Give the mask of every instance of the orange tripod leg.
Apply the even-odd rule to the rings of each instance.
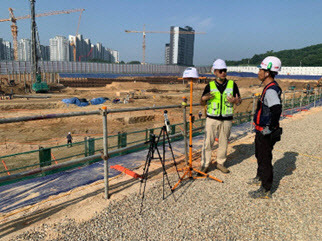
[[[172,189],[172,190],[176,190],[175,189],[182,181],[187,174],[188,174],[189,170],[186,170],[184,174],[183,175],[179,180],[174,186]]]
[[[201,177],[204,178],[208,177],[221,183],[223,183],[223,181],[217,178],[207,174],[198,170],[194,168],[193,169],[194,171],[203,175],[205,177]]]

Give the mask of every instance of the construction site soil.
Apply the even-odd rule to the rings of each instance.
[[[250,133],[243,138],[230,143],[228,147],[228,161],[231,174],[224,174],[214,169],[210,174],[225,181],[224,185],[209,179],[192,182],[188,181],[174,192],[178,200],[174,203],[170,197],[162,201],[162,169],[160,163],[156,162],[151,163],[151,175],[147,184],[147,196],[144,203],[145,208],[143,214],[139,214],[141,199],[139,194],[140,182],[127,175],[123,174],[109,181],[111,198],[108,200],[104,199],[104,185],[102,180],[49,198],[37,204],[11,212],[0,217],[0,240],[146,240],[253,240],[318,240],[321,235],[318,225],[321,212],[315,208],[319,203],[321,193],[319,188],[318,177],[321,167],[318,163],[321,158],[317,134],[319,117],[321,112],[321,106],[297,114],[290,118],[282,120],[281,124],[285,131],[282,141],[278,143],[274,149],[274,194],[272,200],[253,200],[248,198],[247,191],[256,190],[245,183],[256,171],[256,160],[254,154],[254,134]],[[193,153],[193,165],[198,167],[200,160],[200,150]],[[176,177],[175,169],[173,165],[166,168],[171,177]],[[312,128],[307,127],[304,132],[301,125],[306,126],[308,122],[315,122]],[[183,164],[184,156],[177,159],[180,168]],[[194,234],[179,233],[193,228]],[[309,140],[299,144],[298,140],[312,136]],[[143,165],[134,171],[142,174]],[[110,237],[101,239],[100,232]],[[124,239],[123,234],[132,235]],[[166,229],[165,236],[159,236]],[[293,159],[289,154],[297,154]],[[155,231],[158,236],[153,236]]]
[[[104,105],[109,109],[118,109],[136,107],[147,107],[169,105],[181,105],[183,95],[189,98],[189,84],[173,77],[155,77],[151,78],[137,77],[123,78],[110,80],[101,87],[67,87],[62,84],[49,84],[51,89],[49,93],[43,94],[26,93],[24,83],[19,83],[11,87],[8,83],[2,81],[0,90],[3,96],[13,93],[13,99],[0,100],[0,118],[8,118],[26,116],[97,110]],[[41,146],[46,147],[65,143],[67,133],[72,132],[74,142],[84,140],[85,136],[97,137],[102,136],[102,117],[97,115],[63,118],[4,124],[0,125],[0,155],[5,155],[37,149]],[[121,131],[128,132],[163,126],[163,110],[150,110],[121,113],[113,113],[108,115],[108,125],[109,135],[115,134]],[[262,88],[258,79],[252,78],[231,77],[238,84],[242,97],[248,97],[261,92]],[[62,102],[62,99],[76,97],[88,100],[100,97],[108,97],[108,101],[100,105],[89,105],[85,107],[79,107],[75,105],[68,105]],[[295,90],[301,90],[308,82],[314,88],[316,81],[284,79],[278,81],[283,90],[288,90],[290,86],[295,86]],[[168,109],[168,114],[171,124],[182,123],[182,109]],[[206,83],[194,83],[193,102],[198,104]],[[243,101],[240,106],[236,107],[236,112],[252,111],[252,99]],[[193,108],[193,114],[197,115],[200,110],[205,111],[199,106]],[[120,103],[116,104],[112,103],[113,98],[120,98]],[[46,99],[42,98],[28,98],[28,96],[51,97]],[[129,103],[124,104],[123,100],[130,96]],[[16,98],[15,95],[25,95],[27,98]],[[93,83],[97,80],[82,80]],[[62,82],[68,85],[66,80]]]

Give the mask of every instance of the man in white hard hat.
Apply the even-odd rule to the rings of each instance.
[[[238,105],[242,102],[237,84],[232,80],[226,80],[227,72],[227,67],[225,61],[221,59],[217,59],[213,64],[211,71],[216,77],[215,81],[210,81],[205,88],[201,98],[201,104],[207,106],[207,115],[205,129],[205,136],[202,150],[201,165],[200,170],[203,172],[207,172],[211,163],[212,149],[216,138],[218,138],[218,146],[216,163],[215,164],[217,169],[224,173],[229,173],[230,171],[224,166],[227,156],[228,139],[230,135],[232,124],[234,107],[234,104]]]
[[[259,189],[248,194],[253,198],[262,198],[267,199],[271,198],[271,190],[273,179],[272,153],[273,147],[277,141],[281,139],[282,130],[279,126],[279,120],[282,112],[281,95],[282,91],[275,79],[275,77],[281,69],[281,60],[273,56],[267,56],[261,63],[259,67],[258,77],[264,87],[263,91],[257,105],[257,108],[254,117],[255,128],[256,132],[255,141],[255,157],[256,155],[258,165],[256,177],[249,180],[247,183],[251,185],[260,185]]]

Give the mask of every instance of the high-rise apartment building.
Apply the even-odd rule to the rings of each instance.
[[[111,54],[111,62],[114,63],[119,63],[119,52],[115,50],[110,50]]]
[[[69,59],[72,61],[74,61],[73,50],[73,46],[72,48],[71,43],[75,43],[76,42],[75,39],[76,37],[72,35],[70,35],[69,34],[68,39],[70,45],[69,48],[69,54],[70,52],[69,56],[70,54]],[[77,62],[77,59],[76,60]]]
[[[53,61],[68,61],[70,60],[69,47],[69,42],[66,37],[62,36],[56,36],[56,37],[49,40],[50,46],[49,44],[50,52],[50,60]]]
[[[1,38],[0,39],[0,60],[12,60],[13,54],[13,50],[11,46],[11,43],[8,41],[6,41]]]
[[[40,45],[40,54],[43,61],[49,61],[50,59],[50,47],[48,46]]]
[[[165,64],[170,64],[170,45],[168,42],[165,46]]]
[[[4,39],[0,38],[0,60],[3,60],[4,53],[4,49],[3,40]]]
[[[95,54],[93,55],[93,59],[99,59],[103,60],[103,47],[101,43],[96,43],[96,45],[94,45]]]
[[[76,47],[76,61],[87,61],[91,58],[88,55],[91,49],[91,43],[90,39],[84,39],[82,35],[80,34],[76,35],[78,36],[69,35],[69,43],[74,42]],[[73,60],[73,49],[72,47],[70,48],[71,52],[70,55],[70,59]],[[76,37],[76,41],[75,40]]]
[[[166,44],[165,49],[166,47],[166,64],[182,65],[191,66],[193,65],[194,45],[194,35],[193,33],[195,32],[193,28],[189,26],[187,26],[184,28],[174,26],[170,26],[170,43]],[[190,32],[190,34],[185,34],[182,32]],[[169,58],[167,60],[167,56],[168,54]]]
[[[112,63],[118,63],[119,61],[119,52],[115,50],[105,48],[101,43],[97,43],[94,45],[95,44],[91,44],[90,54],[87,54],[89,60],[93,59],[98,60],[103,60]]]
[[[84,55],[82,57],[82,61],[87,61],[91,59],[92,59],[92,53],[93,49],[91,52],[92,45],[90,39],[84,39],[85,44],[86,43],[84,47],[84,51],[85,51]]]
[[[18,42],[18,60],[21,61],[31,61],[31,40],[29,39],[20,39]]]

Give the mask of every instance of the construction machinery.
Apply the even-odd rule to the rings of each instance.
[[[12,8],[9,8],[10,19],[0,19],[0,22],[7,22],[7,21],[12,23],[11,26],[11,30],[13,38],[14,56],[14,60],[18,61],[18,44],[17,40],[18,36],[18,31],[17,20],[28,19],[32,17],[29,15],[28,15],[17,17],[14,16],[14,13]],[[39,17],[56,15],[63,14],[69,14],[75,12],[80,12],[80,16],[85,9],[71,9],[71,10],[51,11],[51,12],[36,14],[35,17]],[[74,54],[74,59],[76,58],[76,54]]]
[[[32,90],[36,92],[37,93],[44,93],[48,92],[49,88],[46,82],[41,82],[41,77],[40,68],[38,68],[38,62],[37,43],[39,47],[40,45],[39,36],[37,30],[37,28],[35,18],[35,0],[30,0],[31,8],[31,69],[32,77],[36,79],[35,83],[32,84]],[[38,39],[37,38],[38,35]]]
[[[201,32],[185,31],[151,31],[146,31],[145,28],[145,24],[143,27],[143,31],[129,30],[125,30],[126,33],[142,33],[143,35],[142,49],[143,55],[142,60],[142,64],[145,64],[145,56],[146,42],[145,44],[146,33],[157,33],[174,34],[205,34],[205,32]]]

